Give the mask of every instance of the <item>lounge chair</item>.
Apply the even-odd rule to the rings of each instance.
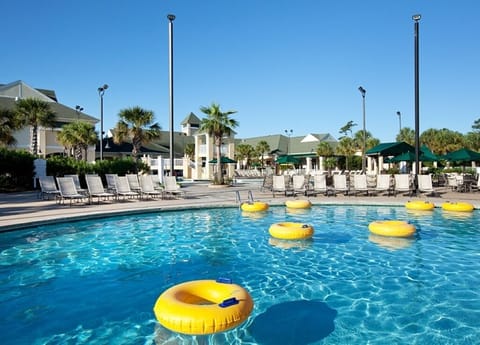
[[[413,189],[411,181],[410,176],[409,174],[395,174],[394,176],[395,182],[394,191],[394,195],[395,197],[397,193],[408,193],[409,196],[413,195]]]
[[[365,195],[369,195],[369,191],[367,183],[367,175],[363,174],[357,174],[353,175],[353,191],[356,196],[360,193],[365,193]]]
[[[325,173],[320,175],[313,175],[313,185],[311,188],[307,189],[307,195],[316,195],[320,193],[325,195],[329,195],[330,189],[328,189],[326,181],[326,177]]]
[[[51,195],[55,198],[56,198],[60,196],[60,192],[58,189],[53,176],[45,176],[39,178],[39,182],[41,190],[39,194],[43,200],[45,197],[49,200]]]
[[[115,197],[115,195],[116,194],[105,191],[101,178],[98,176],[90,175],[86,175],[86,182],[90,199],[97,197],[98,199],[98,205],[100,202],[101,197],[102,199],[107,200],[112,197]]]
[[[72,177],[57,177],[57,182],[60,192],[59,203],[63,203],[66,200],[70,200],[70,208],[73,201],[82,201],[89,198],[84,194],[82,194],[77,191],[74,181]]]
[[[125,198],[138,197],[139,197],[140,194],[131,190],[128,180],[126,176],[118,176],[116,180],[116,193],[117,197],[121,196]]]
[[[272,191],[273,197],[275,197],[275,193],[282,193],[286,196],[295,194],[292,188],[288,187],[287,182],[284,180],[289,177],[288,176],[282,175],[273,175]]]
[[[152,198],[157,197],[163,198],[163,193],[161,190],[155,189],[155,187],[151,175],[141,175],[139,178],[140,186],[141,190],[140,188],[141,197],[143,196],[147,196]]]
[[[64,177],[71,177],[73,180],[78,193],[87,195],[87,189],[83,188],[82,188],[78,174],[65,174]]]
[[[175,176],[164,176],[164,189],[163,191],[165,196],[169,195],[172,197],[181,196],[185,198],[186,194],[177,183],[176,178]]]
[[[376,185],[373,191],[376,193],[382,193],[387,192],[388,196],[392,190],[391,183],[391,179],[389,174],[378,174],[376,178]]]
[[[418,175],[418,190],[422,193],[430,193],[431,195],[435,195],[435,191],[433,187],[431,175],[429,174],[427,175]]]
[[[337,192],[341,192],[345,194],[343,195],[348,195],[349,193],[349,188],[347,184],[346,175],[333,175],[333,192],[335,196]]]
[[[306,182],[307,184],[307,180],[304,175],[295,175],[292,177],[293,193],[295,195],[298,193],[302,193],[300,194],[306,195],[307,187]]]
[[[117,174],[105,174],[105,176],[107,184],[107,191],[111,192],[115,194],[116,194],[117,190],[117,186],[116,188],[118,176]]]
[[[126,174],[130,188],[133,191],[141,193],[141,188],[138,175],[136,174]]]

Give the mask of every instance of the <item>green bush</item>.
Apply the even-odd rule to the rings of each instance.
[[[0,192],[8,192],[28,190],[33,189],[34,165],[34,161],[35,157],[27,151],[19,151],[9,150],[5,148],[0,148]]]

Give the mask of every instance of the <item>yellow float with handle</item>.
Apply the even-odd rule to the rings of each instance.
[[[425,210],[425,211],[429,210],[433,210],[435,207],[434,203],[424,200],[414,200],[410,201],[407,201],[405,205],[406,208],[412,210]]]
[[[241,207],[242,211],[251,212],[259,212],[268,210],[269,207],[268,203],[256,201],[257,202],[246,202],[241,204]]]
[[[444,202],[442,205],[442,209],[447,211],[464,212],[471,212],[474,210],[474,206],[472,204],[465,202]]]
[[[371,232],[375,234],[383,236],[398,237],[410,237],[415,233],[416,229],[414,225],[408,222],[399,220],[386,220],[382,221],[377,221],[370,223],[368,227]]]
[[[299,199],[297,200],[287,200],[285,203],[285,204],[287,208],[298,209],[306,209],[311,208],[311,202],[308,200],[303,200]]]
[[[166,290],[159,296],[154,306],[154,313],[159,323],[168,329],[180,333],[194,335],[212,334],[229,330],[243,323],[249,316],[253,308],[253,300],[247,291],[227,278],[220,278],[216,280],[200,280],[181,283]]]
[[[312,226],[307,224],[291,222],[284,222],[280,223],[272,224],[269,229],[270,236],[280,239],[292,240],[305,239],[309,238],[313,236],[314,230]]]

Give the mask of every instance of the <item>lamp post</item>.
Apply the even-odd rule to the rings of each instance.
[[[97,89],[100,97],[100,115],[101,113],[100,120],[100,159],[102,162],[103,158],[103,133],[104,135],[103,126],[103,98],[106,88],[107,90],[109,85],[105,84]]]
[[[397,111],[396,114],[398,116],[399,120],[399,135],[401,132],[402,127],[401,124],[401,112],[399,111]]]
[[[288,137],[287,146],[287,150],[286,150],[287,155],[289,154],[289,150],[290,138],[293,133],[293,130],[291,129],[289,130],[285,129],[284,131],[285,133]]]
[[[170,100],[169,104],[170,118],[170,142],[169,140],[170,146],[170,176],[175,176],[174,167],[174,138],[173,134],[174,120],[174,115],[173,92],[173,22],[176,17],[172,14],[168,14],[167,18],[169,21],[169,90]]]
[[[418,195],[418,186],[419,164],[420,145],[419,142],[419,21],[421,18],[421,14],[416,14],[411,17],[414,21],[414,73],[415,103],[415,175],[414,182],[415,194]]]
[[[366,122],[365,103],[365,99],[366,91],[361,85],[358,89],[360,92],[362,97],[363,113],[363,139],[362,158],[362,174],[364,174],[366,169],[365,168],[366,162],[365,164],[366,146]]]
[[[84,108],[78,105],[76,105],[75,110],[76,110],[77,120],[79,120],[79,116],[80,112],[81,112],[85,109]]]

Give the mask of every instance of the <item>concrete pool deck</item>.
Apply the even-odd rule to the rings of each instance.
[[[295,199],[291,196],[286,197],[277,193],[274,198],[271,191],[262,191],[259,184],[246,181],[230,187],[222,188],[211,188],[207,182],[184,183],[182,189],[186,194],[186,198],[157,200],[153,199],[130,199],[118,201],[104,201],[99,204],[95,202],[91,204],[75,203],[70,207],[68,200],[65,204],[57,204],[55,200],[43,200],[38,198],[38,192],[6,193],[0,193],[0,232],[73,219],[77,220],[87,218],[102,217],[130,213],[139,213],[192,208],[221,207],[237,207],[236,196],[238,191],[243,202],[248,198],[248,191],[252,192],[255,201],[268,202],[271,206],[278,205],[284,205],[284,201]],[[308,197],[313,205],[329,204],[352,205],[394,205],[403,206],[408,200],[417,199],[429,200],[439,207],[446,201],[459,202],[468,202],[474,205],[475,209],[480,209],[480,192],[473,192],[465,193],[453,192],[446,188],[438,188],[439,196],[433,197],[423,195],[419,197],[410,197],[399,194],[395,196],[380,195],[372,196],[345,196],[341,194],[334,196],[328,196],[321,195]],[[296,196],[302,199],[307,197],[301,196]]]

